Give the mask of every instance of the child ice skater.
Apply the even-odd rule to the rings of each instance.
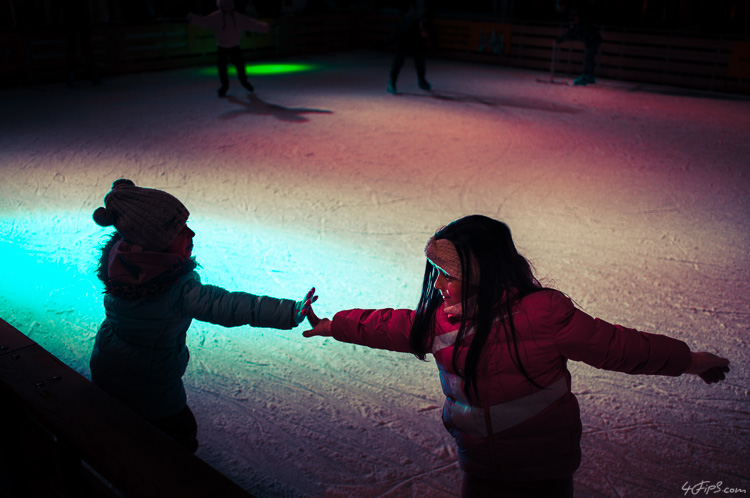
[[[114,182],[101,207],[93,213],[94,221],[101,226],[114,226],[116,231],[102,248],[98,276],[105,286],[104,304],[106,316],[97,333],[90,360],[92,381],[148,420],[193,453],[198,448],[196,419],[187,404],[182,378],[188,364],[189,352],[186,343],[186,333],[193,319],[229,327],[243,325],[284,329],[290,329],[302,322],[310,304],[316,299],[313,288],[301,301],[279,299],[242,292],[230,292],[222,288],[201,283],[192,254],[194,232],[185,224],[190,213],[177,198],[161,190],[138,187],[130,180],[121,179]]]
[[[418,85],[421,90],[431,91],[431,85],[426,79],[426,64],[425,60],[426,52],[424,40],[432,37],[430,25],[430,18],[423,6],[418,6],[414,1],[400,21],[391,37],[395,42],[395,54],[391,65],[389,81],[387,87],[387,91],[392,94],[396,94],[398,77],[407,56],[412,55],[418,79]]]
[[[664,375],[698,374],[708,383],[724,380],[730,361],[706,352],[692,352],[684,342],[661,335],[647,333],[598,320],[577,309],[563,293],[544,287],[536,280],[526,259],[516,249],[508,226],[501,222],[478,214],[459,219],[438,230],[425,246],[427,260],[421,298],[415,311],[406,309],[350,310],[337,312],[332,320],[320,319],[310,310],[307,317],[313,329],[303,333],[304,337],[331,336],[340,341],[394,351],[411,353],[421,359],[432,353],[437,364],[444,393],[443,423],[456,441],[460,466],[463,472],[462,497],[573,497],[573,474],[581,462],[580,438],[582,429],[578,403],[571,391],[571,375],[566,365],[568,360],[582,361],[599,368],[633,374]]]
[[[569,40],[576,40],[584,42],[584,57],[582,74],[574,80],[574,84],[583,86],[597,82],[594,74],[595,66],[595,59],[602,41],[601,34],[592,21],[593,13],[593,0],[557,0],[557,11],[570,16],[572,21],[569,29],[555,39],[555,46]]]
[[[228,59],[231,59],[236,68],[238,78],[243,87],[253,93],[254,89],[247,77],[245,63],[240,44],[242,36],[244,30],[262,33],[268,33],[269,25],[246,16],[234,10],[234,0],[217,0],[218,10],[206,16],[199,16],[193,13],[187,14],[187,21],[199,27],[212,30],[214,32],[217,44],[217,65],[221,86],[218,90],[218,97],[224,97],[229,87],[227,69]]]

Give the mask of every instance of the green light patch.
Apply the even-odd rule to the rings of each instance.
[[[264,76],[296,73],[309,72],[317,69],[319,65],[313,64],[299,64],[288,63],[284,64],[250,64],[246,65],[246,72],[248,76]],[[215,67],[207,67],[200,70],[200,74],[205,76],[218,77],[218,69]],[[230,64],[228,68],[228,75],[236,77],[237,73],[236,68]]]

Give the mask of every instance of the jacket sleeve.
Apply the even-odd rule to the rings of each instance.
[[[296,301],[256,295],[244,292],[231,292],[217,286],[201,284],[197,277],[184,285],[179,305],[183,313],[195,319],[228,327],[244,325],[281,329],[290,329],[296,326],[293,319],[294,308]]]
[[[686,343],[663,335],[647,333],[618,325],[614,325],[589,315],[575,308],[571,300],[559,293],[555,292],[550,295],[550,323],[558,349],[562,356],[572,360],[582,361],[597,368],[635,374],[679,376],[684,373],[691,363],[690,350]]]
[[[239,25],[241,29],[253,32],[264,33],[269,32],[270,28],[269,24],[251,18],[240,14],[238,14],[237,17],[239,21]]]
[[[392,309],[370,310],[355,309],[338,312],[334,317],[331,326],[331,330],[334,338],[339,341],[366,346],[371,348],[388,350],[398,352],[412,352],[409,343],[409,336],[414,316],[414,311],[405,309]]]
[[[206,16],[202,16],[193,14],[189,17],[189,22],[194,25],[203,29],[216,30],[217,28],[217,20],[216,11]]]

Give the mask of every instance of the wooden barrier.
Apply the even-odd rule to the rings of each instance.
[[[79,498],[99,497],[176,498],[200,497],[253,498],[250,494],[159,431],[143,419],[56,358],[5,321],[0,320],[0,395],[3,403],[0,412],[0,495],[12,498],[44,496]]]
[[[216,64],[216,42],[212,31],[199,28],[184,22],[163,22],[145,25],[125,26],[111,26],[97,25],[92,27],[91,42],[98,68],[103,77],[137,72]],[[0,31],[0,60],[3,70],[0,86],[34,85],[65,81],[67,74],[67,37],[61,27]],[[304,16],[261,20],[272,25],[268,34],[248,33],[243,36],[241,47],[247,60],[301,55],[349,49],[349,19],[345,16]],[[81,54],[76,54],[80,66]]]
[[[601,29],[603,41],[596,59],[596,74],[603,78],[725,92],[750,94],[750,36],[728,36],[605,27]],[[93,27],[92,45],[103,76],[141,71],[214,64],[216,51],[213,33],[182,22],[138,26]],[[506,24],[482,20],[435,19],[435,46],[430,52],[431,56],[519,67],[548,72],[551,66],[554,39],[567,29],[562,24],[517,22]],[[272,25],[271,33],[245,35],[242,46],[247,60],[275,58],[354,49],[392,50],[392,40],[388,40],[400,19],[392,15],[329,16],[292,16],[263,20]],[[45,30],[0,33],[4,74],[1,84],[7,86],[63,81],[65,76],[66,52],[64,35],[60,32]],[[577,76],[582,69],[583,45],[577,41],[568,41],[559,45],[555,66],[557,75]]]
[[[750,93],[750,82],[748,66],[747,47],[750,37],[691,34],[602,27],[601,32],[603,40],[596,58],[596,74],[603,78],[705,90],[739,93]],[[451,45],[448,32],[437,32],[439,42],[442,36],[450,50],[444,51],[440,42],[436,54],[469,60],[508,65],[548,72],[552,68],[553,45],[555,39],[566,30],[566,26],[546,24],[512,24],[509,34],[509,48],[503,53],[480,51],[473,46],[467,46],[462,50],[457,50],[455,44]],[[575,78],[582,71],[584,47],[581,41],[567,41],[559,44],[554,65],[556,74]],[[477,31],[484,22],[465,21]]]

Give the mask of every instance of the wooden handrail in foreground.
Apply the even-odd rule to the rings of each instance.
[[[89,497],[180,498],[200,497],[253,498],[248,492],[169,438],[141,417],[62,362],[8,323],[0,319],[0,457],[0,497],[58,496],[81,498]]]

